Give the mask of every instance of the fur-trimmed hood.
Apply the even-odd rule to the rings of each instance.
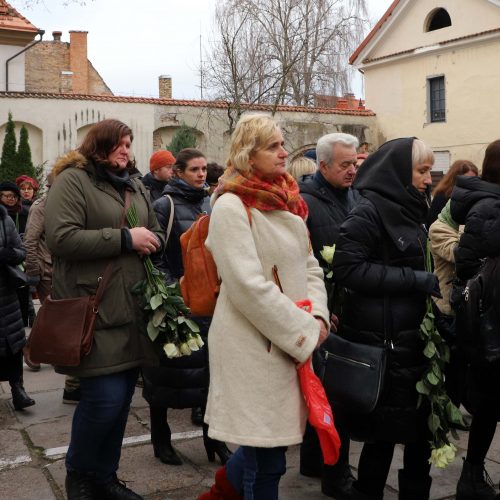
[[[85,169],[88,165],[88,161],[82,154],[75,150],[72,150],[65,155],[58,158],[55,163],[51,172],[54,178],[67,168],[71,167]]]

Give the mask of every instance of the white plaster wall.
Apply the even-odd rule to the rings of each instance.
[[[9,62],[9,91],[25,91],[25,54],[23,53]],[[6,91],[6,78],[5,61],[11,57],[22,49],[22,47],[10,45],[0,45],[0,91]],[[2,109],[0,106],[0,118],[2,114]]]

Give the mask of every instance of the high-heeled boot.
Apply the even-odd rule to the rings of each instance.
[[[171,465],[182,465],[182,461],[177,454],[171,444],[171,432],[167,420],[167,410],[164,408],[150,406],[151,438],[155,457],[159,458],[164,463]]]
[[[215,476],[215,482],[211,487],[210,491],[203,493],[198,497],[198,500],[243,500],[243,498],[234,488],[229,481],[226,474],[226,468],[227,467],[223,466],[216,471]]]
[[[25,408],[35,405],[35,401],[28,396],[23,386],[22,382],[10,382],[12,397],[12,402],[15,410],[19,411]]]
[[[203,426],[203,440],[208,459],[211,463],[215,461],[215,455],[217,454],[219,458],[222,465],[224,465],[232,454],[233,453],[229,450],[224,442],[213,439],[208,436],[208,425],[204,423]]]

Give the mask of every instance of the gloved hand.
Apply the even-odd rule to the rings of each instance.
[[[438,278],[435,274],[424,271],[419,271],[414,271],[415,277],[415,289],[418,291],[425,292],[425,293],[437,298],[442,298],[440,291]]]
[[[0,251],[0,263],[5,264],[11,264],[15,262],[17,257],[16,254],[15,250],[11,248],[1,248]]]

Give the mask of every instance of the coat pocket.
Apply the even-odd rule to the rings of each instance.
[[[96,330],[118,327],[130,323],[133,319],[133,303],[130,292],[126,286],[121,267],[115,266],[107,287],[104,291],[102,300],[98,308],[98,313],[96,323]],[[96,293],[98,284],[96,276],[85,275],[77,278],[76,283],[81,292],[81,295],[92,295]]]

